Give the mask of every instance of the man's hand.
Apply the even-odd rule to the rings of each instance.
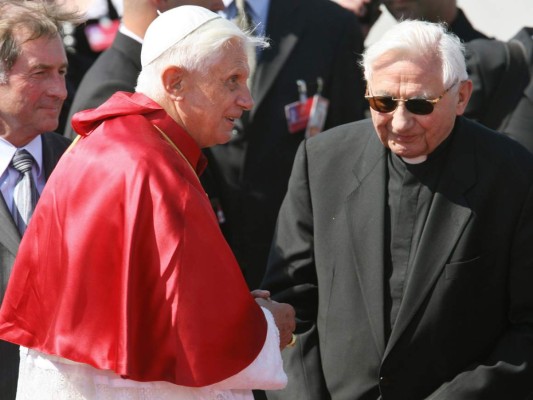
[[[291,305],[284,303],[280,303],[273,301],[269,298],[269,292],[262,290],[254,290],[252,294],[260,306],[269,310],[272,314],[280,334],[280,349],[283,350],[289,343],[293,343],[293,333],[296,327],[295,318],[295,310]]]

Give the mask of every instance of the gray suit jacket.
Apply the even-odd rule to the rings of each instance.
[[[303,143],[297,154],[288,192],[281,209],[266,276],[261,287],[271,290],[274,299],[293,304],[297,311],[299,339],[297,347],[282,352],[289,375],[287,390],[269,393],[269,399],[363,400],[472,399],[525,399],[533,388],[533,158],[520,144],[464,118],[458,118],[443,171],[434,195],[414,260],[410,265],[399,313],[388,341],[384,332],[384,228],[385,221],[387,156],[369,120],[341,126]]]
[[[0,305],[4,295],[13,263],[20,243],[21,237],[9,210],[4,200],[3,196],[0,196]],[[18,347],[8,342],[0,341],[0,398],[3,400],[15,400],[18,373],[18,368],[19,360]],[[46,133],[42,135],[43,155],[43,164],[46,178],[47,180],[59,159],[70,143],[69,139],[55,133]]]

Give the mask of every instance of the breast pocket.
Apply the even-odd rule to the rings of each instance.
[[[472,259],[464,261],[454,262],[445,265],[445,276],[446,280],[452,280],[457,279],[468,278],[471,276],[475,276],[483,272],[484,265],[482,256],[479,256]]]

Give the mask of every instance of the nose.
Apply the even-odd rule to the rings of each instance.
[[[48,87],[47,93],[51,96],[59,98],[63,101],[67,98],[68,92],[67,92],[65,76],[64,74],[56,73],[50,81]]]
[[[391,126],[395,132],[404,132],[412,127],[414,123],[414,119],[413,114],[409,112],[405,106],[405,102],[401,101],[391,115]]]
[[[245,87],[240,95],[238,96],[237,101],[238,106],[242,108],[244,110],[251,110],[254,104],[254,102],[249,89],[246,85]]]

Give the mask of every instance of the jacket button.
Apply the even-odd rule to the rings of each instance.
[[[379,381],[380,386],[384,387],[388,387],[392,385],[392,380],[389,378],[384,376],[380,376]]]

